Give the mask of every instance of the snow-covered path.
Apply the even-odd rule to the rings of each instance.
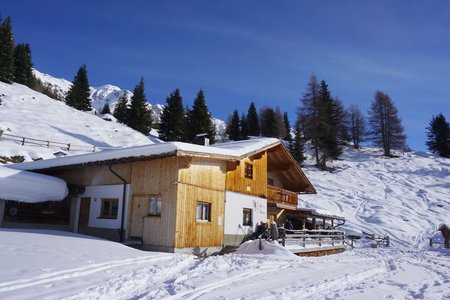
[[[201,259],[188,255],[148,252],[139,251],[116,243],[64,232],[1,229],[0,234],[0,253],[3,259],[3,266],[0,270],[0,299],[7,299],[176,299],[328,299],[378,299],[382,298],[405,299],[444,299],[450,297],[450,253],[444,249],[404,251],[394,248],[364,248],[349,250],[340,254],[322,257],[289,257],[270,255],[254,255],[230,254],[222,256],[213,256]]]

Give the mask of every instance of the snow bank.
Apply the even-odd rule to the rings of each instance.
[[[45,175],[11,169],[7,167],[0,166],[0,199],[7,200],[12,200],[33,203],[48,201],[52,200],[55,201],[64,199],[68,193],[66,182],[58,178]]]
[[[261,242],[262,246],[262,250],[259,249],[259,240],[251,240],[253,241],[248,241],[240,245],[240,246],[235,253],[238,254],[257,254],[272,255],[286,257],[296,258],[297,256],[282,246],[276,241],[272,241],[262,240]]]

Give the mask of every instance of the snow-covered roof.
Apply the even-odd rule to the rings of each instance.
[[[169,142],[132,147],[106,150],[99,152],[37,161],[10,165],[11,168],[22,170],[35,170],[48,169],[58,167],[87,164],[105,162],[117,162],[123,160],[136,160],[176,156],[207,156],[227,160],[240,160],[245,156],[279,144],[280,140],[273,138],[257,138],[249,140],[236,142],[231,142],[209,146],[204,146],[179,142]]]
[[[45,175],[24,171],[17,170],[4,166],[0,166],[0,199],[5,200],[12,200],[33,203],[48,201],[55,201],[64,199],[68,193],[68,189],[65,181],[61,179]]]

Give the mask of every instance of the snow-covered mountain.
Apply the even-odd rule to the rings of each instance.
[[[108,84],[97,87],[90,87],[91,92],[90,96],[92,100],[91,105],[95,113],[99,113],[107,102],[112,113],[113,112],[119,99],[124,95],[130,100],[133,94],[131,91],[112,85]],[[56,78],[48,74],[43,73],[33,68],[33,72],[36,78],[40,80],[48,89],[54,92],[61,99],[65,98],[72,84],[70,81],[60,78]],[[149,103],[149,106],[152,110],[152,115],[153,119],[157,124],[160,120],[160,117],[164,107],[164,105],[158,103],[154,104]],[[217,118],[213,118],[213,121],[216,127],[216,139],[219,140],[225,135],[225,122]]]

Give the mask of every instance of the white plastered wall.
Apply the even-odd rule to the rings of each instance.
[[[250,228],[254,231],[256,224],[262,221],[267,222],[267,199],[255,196],[226,191],[225,198],[225,218],[224,235],[243,235],[249,233]],[[245,208],[252,209],[252,218],[253,224],[252,228],[249,226],[242,226],[243,218],[243,209]]]
[[[101,228],[116,229],[121,227],[121,223],[123,198],[123,184],[119,184],[117,185],[106,185],[90,186],[86,186],[85,192],[78,197],[77,202],[80,203],[80,199],[87,197],[91,198],[90,204],[89,221],[88,226],[91,227]],[[117,219],[105,219],[99,218],[101,210],[101,198],[118,198],[119,200],[118,215]],[[127,227],[128,212],[127,211],[129,196],[130,185],[127,185],[126,187],[125,212],[124,229],[128,228]],[[78,220],[79,210],[79,204],[78,207],[78,211],[77,215],[76,220]]]

